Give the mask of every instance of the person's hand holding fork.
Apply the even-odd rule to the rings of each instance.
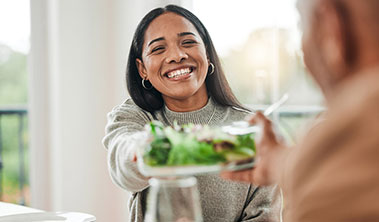
[[[221,176],[226,179],[246,182],[255,184],[256,185],[269,185],[277,183],[279,178],[281,167],[284,161],[285,156],[288,149],[278,138],[274,132],[273,126],[271,121],[261,112],[258,112],[249,118],[248,122],[252,125],[258,125],[261,129],[259,137],[256,140],[257,154],[254,166],[253,168],[239,171],[226,171],[221,173]]]

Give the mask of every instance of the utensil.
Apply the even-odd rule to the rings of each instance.
[[[259,131],[261,127],[249,125],[249,122],[245,121],[235,121],[237,122],[233,122],[231,125],[223,126],[222,129],[223,131],[233,135],[241,135],[251,133],[255,133]],[[272,104],[264,110],[263,115],[268,116],[274,111],[287,101],[289,97],[288,93],[285,93],[279,100]]]

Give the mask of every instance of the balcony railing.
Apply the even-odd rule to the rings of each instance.
[[[0,200],[3,200],[4,190],[3,183],[4,165],[3,152],[4,146],[3,142],[4,140],[3,136],[4,134],[2,120],[6,117],[12,116],[16,116],[18,121],[17,134],[18,158],[19,162],[18,167],[18,182],[19,196],[18,203],[24,205],[25,205],[25,194],[24,189],[26,181],[25,162],[25,145],[23,135],[25,128],[24,123],[24,119],[27,114],[27,109],[23,107],[11,107],[9,108],[0,108]],[[17,149],[16,146],[12,148]]]
[[[25,205],[25,189],[26,181],[25,150],[25,143],[23,138],[23,134],[25,130],[24,121],[27,115],[27,108],[17,107],[19,108],[0,108],[0,200],[4,199],[3,198],[3,176],[4,172],[3,157],[3,141],[3,137],[4,131],[2,121],[5,117],[16,116],[18,124],[17,129],[17,138],[12,138],[18,141],[16,147],[12,147],[12,149],[17,149],[19,162],[18,167],[18,188],[19,192],[18,203]],[[290,140],[295,141],[293,135],[297,130],[297,126],[292,124],[294,119],[303,119],[299,122],[312,117],[315,116],[321,112],[324,111],[324,107],[314,106],[315,107],[304,106],[306,107],[298,106],[285,106],[278,109],[277,113],[278,123],[288,134]],[[264,105],[261,106],[249,106],[256,110],[263,110],[268,107]]]

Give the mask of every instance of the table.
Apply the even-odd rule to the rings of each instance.
[[[49,221],[53,222],[58,221],[63,222],[61,221],[72,222],[92,222],[97,220],[93,215],[91,215],[85,213],[73,212],[46,212],[42,210],[37,209],[18,205],[4,202],[0,202],[0,222],[20,222],[33,221],[38,222]]]

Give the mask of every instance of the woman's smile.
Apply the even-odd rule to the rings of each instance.
[[[185,80],[191,77],[193,72],[196,69],[193,67],[183,67],[175,69],[168,71],[163,75],[166,77],[170,80],[176,81]]]

